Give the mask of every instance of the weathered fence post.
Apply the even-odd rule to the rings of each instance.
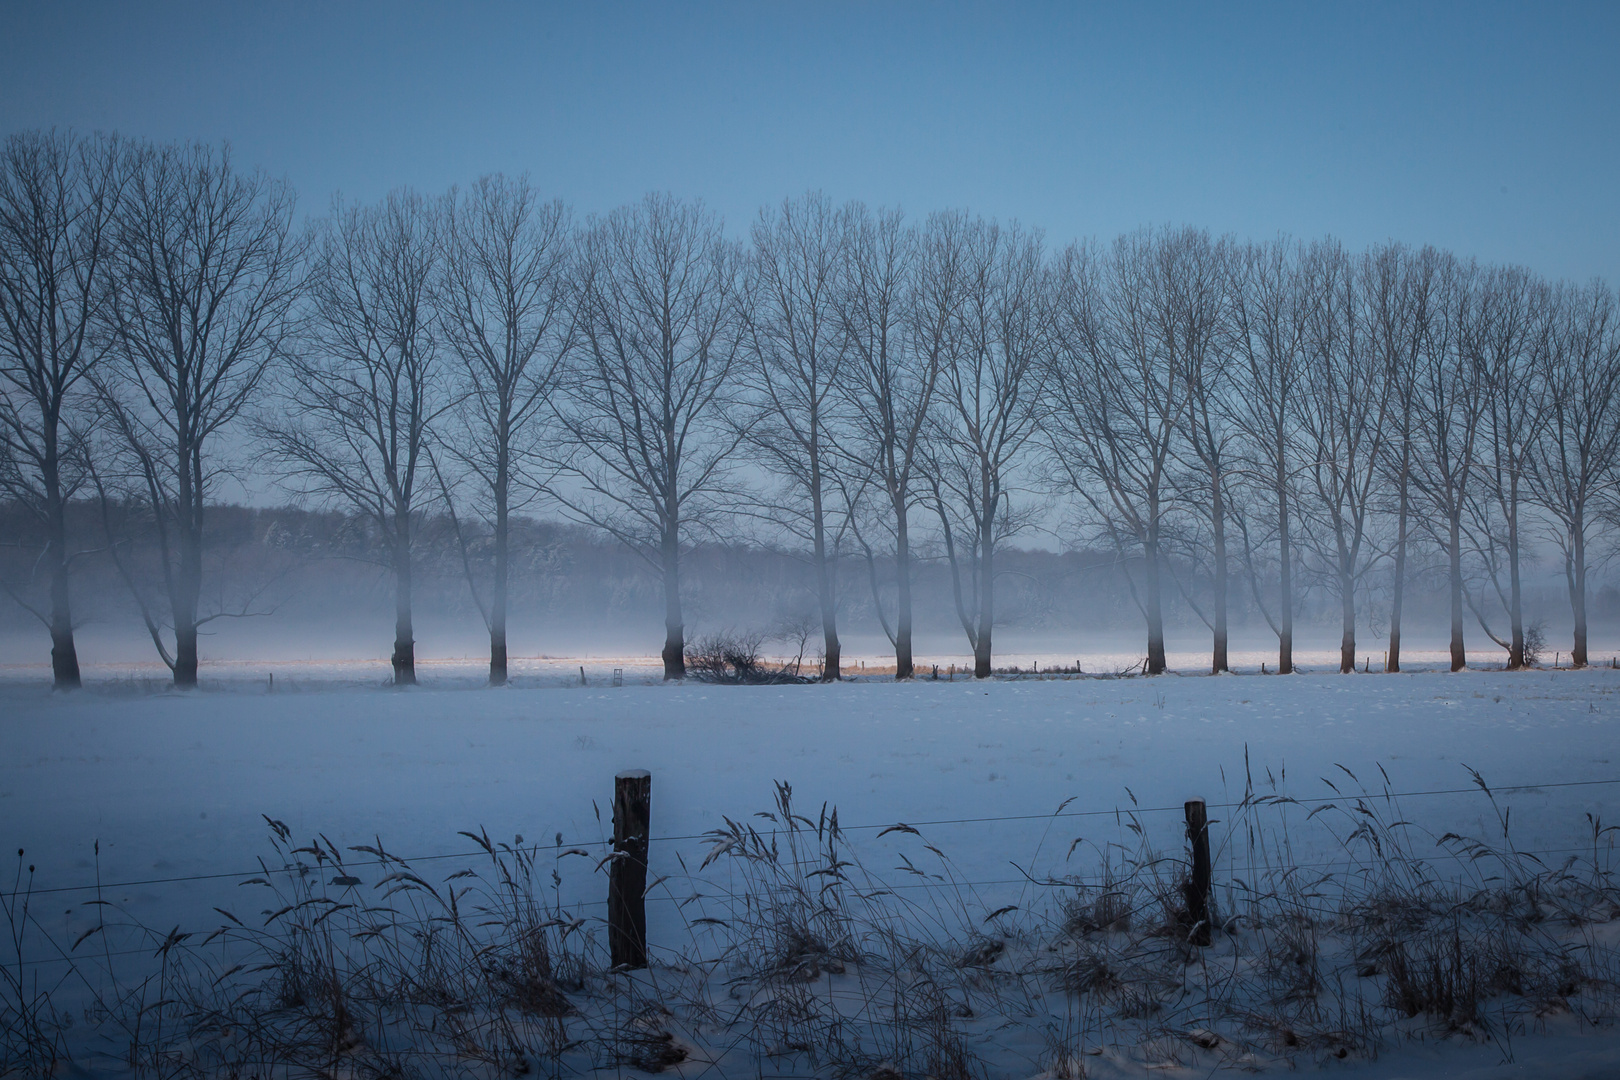
[[[609,879],[608,909],[610,964],[634,969],[647,967],[645,899],[650,828],[650,772],[638,769],[620,772],[616,777],[613,808],[614,850]]]
[[[1184,808],[1188,838],[1191,846],[1192,858],[1191,876],[1186,886],[1186,895],[1189,919],[1192,925],[1190,940],[1193,945],[1208,946],[1212,941],[1209,901],[1212,873],[1208,834],[1208,823],[1205,800],[1201,799],[1186,800]]]

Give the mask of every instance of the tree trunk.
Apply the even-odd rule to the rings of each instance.
[[[684,629],[679,589],[679,557],[678,534],[674,527],[668,527],[662,538],[662,563],[666,608],[666,639],[662,653],[665,680],[683,679],[686,673],[684,658]]]
[[[78,689],[82,684],[72,622],[70,596],[70,572],[66,543],[65,512],[54,482],[50,487],[52,525],[51,608],[51,622],[53,685],[56,690]]]
[[[182,688],[195,688],[198,684],[199,659],[198,654],[197,600],[200,588],[189,580],[192,576],[187,568],[182,570],[178,576],[176,588],[178,594],[171,605],[176,643],[173,684]]]
[[[841,648],[836,625],[836,614],[834,609],[829,606],[823,608],[823,642],[824,657],[821,677],[823,681],[839,681],[841,677]],[[827,570],[823,568],[823,574],[827,575]]]
[[[1166,669],[1166,658],[1164,642],[1159,557],[1157,538],[1152,538],[1145,545],[1145,572],[1144,603],[1148,632],[1147,673],[1151,675],[1162,674]]]
[[[986,539],[982,540],[978,571],[980,580],[979,587],[979,610],[978,627],[974,644],[975,678],[988,678],[991,674],[993,610],[993,549],[986,530]]]
[[[194,514],[197,523],[185,526],[171,597],[171,612],[173,619],[176,644],[173,680],[175,686],[183,688],[197,687],[199,665],[197,616],[201,587],[201,512],[199,507]]]
[[[1278,490],[1279,562],[1279,649],[1278,674],[1291,674],[1293,670],[1292,648],[1293,644],[1292,570],[1290,521],[1285,484],[1279,476]]]
[[[896,500],[897,526],[896,558],[897,589],[896,648],[896,680],[912,679],[914,672],[912,645],[912,603],[908,525],[904,498]]]
[[[824,642],[823,646],[824,658],[821,675],[822,681],[838,681],[840,677],[840,646],[836,623],[836,604],[826,549],[824,517],[819,458],[811,458],[811,488],[813,525],[813,554],[817,577],[817,587]]]
[[[1466,667],[1466,654],[1464,645],[1463,600],[1462,590],[1464,586],[1461,562],[1461,529],[1460,522],[1461,510],[1460,505],[1454,506],[1449,514],[1449,541],[1450,609],[1451,621],[1450,648],[1451,672],[1462,670]]]
[[[1339,582],[1341,593],[1341,616],[1342,620],[1340,668],[1340,673],[1353,673],[1355,669],[1355,654],[1356,648],[1355,625],[1356,611],[1354,593],[1354,581],[1348,570],[1341,564]]]
[[[1394,569],[1393,593],[1391,607],[1388,651],[1385,672],[1400,672],[1401,625],[1406,569],[1408,534],[1408,481],[1409,447],[1403,444],[1403,450],[1398,505],[1398,527]]]
[[[507,621],[509,542],[509,519],[504,478],[497,484],[494,538],[494,569],[489,626],[491,646],[490,659],[489,686],[503,686],[507,681]]]
[[[70,611],[68,574],[65,567],[53,568],[52,589],[52,617],[51,622],[53,686],[56,690],[78,689],[82,683]]]
[[[409,686],[417,683],[414,665],[414,636],[412,606],[413,574],[408,544],[396,543],[393,557],[396,599],[396,621],[394,646],[391,660],[395,686]]]
[[[1569,589],[1574,628],[1572,663],[1577,668],[1585,667],[1589,661],[1588,657],[1586,591],[1586,569],[1583,516],[1578,511],[1571,527],[1571,572]]]
[[[1226,542],[1224,527],[1224,498],[1218,472],[1212,469],[1212,516],[1214,559],[1213,640],[1212,673],[1218,674],[1229,670],[1228,647],[1229,643],[1228,620],[1228,580]]]
[[[1508,515],[1508,544],[1510,583],[1510,645],[1508,670],[1519,670],[1525,666],[1522,590],[1517,511],[1517,465],[1515,461],[1515,474],[1510,483],[1510,511]]]
[[[194,621],[176,627],[175,632],[176,640],[175,663],[173,674],[173,682],[176,687],[187,689],[195,688],[198,684],[198,629]]]
[[[197,623],[202,571],[203,505],[200,448],[192,445],[186,431],[182,426],[180,438],[181,447],[178,490],[176,494],[179,550],[176,570],[170,584],[170,605],[176,641],[173,674],[174,686],[193,689],[198,683],[199,661],[197,647],[198,627]]]

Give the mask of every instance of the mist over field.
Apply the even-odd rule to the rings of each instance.
[[[263,615],[216,622],[201,649],[207,660],[228,663],[223,679],[261,678],[278,663],[341,663],[347,677],[385,678],[394,605],[385,569],[331,547],[345,526],[338,516],[289,509],[220,507],[212,517],[222,539],[221,573],[255,598]],[[513,658],[558,660],[544,669],[563,677],[574,670],[562,660],[653,660],[659,642],[662,598],[655,573],[619,546],[576,526],[523,522],[510,632]],[[1000,664],[1075,664],[1103,673],[1139,661],[1145,639],[1121,569],[1109,554],[1020,549],[1002,557],[1011,569],[1000,597]],[[806,559],[789,550],[740,545],[699,547],[688,559],[685,583],[689,619],[695,635],[753,629],[769,634],[763,651],[782,660],[798,655],[806,617],[815,613],[814,579]],[[104,677],[168,676],[126,588],[106,561],[91,559],[80,567],[77,640],[86,665]],[[416,576],[415,628],[420,660],[454,660],[458,679],[473,678],[488,637],[454,551],[436,550],[423,559]],[[917,650],[926,663],[971,667],[971,655],[952,605],[948,570],[937,555],[917,568]],[[848,655],[875,667],[893,662],[859,559],[838,565],[842,635]],[[38,622],[14,604],[0,617],[0,644],[6,680],[37,681],[48,671]],[[1543,621],[1555,651],[1571,632],[1557,567],[1536,563],[1526,578],[1529,621]],[[1317,598],[1301,607],[1299,641],[1305,667],[1336,666],[1339,631],[1333,611]],[[1207,666],[1207,627],[1186,603],[1172,603],[1166,635],[1175,670],[1198,670]],[[1433,653],[1445,644],[1444,595],[1432,589],[1420,593],[1407,622],[1410,647]],[[1250,602],[1233,618],[1234,646],[1247,669],[1273,658],[1275,637]],[[1600,658],[1617,642],[1620,597],[1607,587],[1592,597],[1593,651]],[[812,635],[803,645],[812,661],[821,645]],[[1492,649],[1480,649],[1481,663],[1501,662]],[[1366,654],[1383,660],[1376,638]]]

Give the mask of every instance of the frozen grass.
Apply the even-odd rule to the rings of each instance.
[[[603,861],[583,849],[462,833],[479,855],[450,873],[392,853],[379,842],[342,849],[321,834],[302,844],[273,818],[260,872],[239,882],[240,900],[194,931],[148,927],[95,893],[92,924],[72,941],[54,940],[22,875],[4,897],[13,950],[0,1007],[4,1075],[51,1075],[69,1058],[95,1071],[178,1077],[577,1075],[679,1069],[683,1075],[942,1077],[1215,1073],[1399,1060],[1409,1041],[1442,1038],[1536,1061],[1536,1038],[1552,1031],[1611,1032],[1620,1002],[1620,888],[1609,826],[1587,821],[1589,851],[1551,863],[1514,845],[1509,819],[1482,776],[1473,779],[1501,830],[1487,839],[1432,834],[1413,821],[1386,783],[1367,791],[1345,770],[1343,795],[1309,805],[1249,776],[1216,841],[1217,929],[1210,947],[1197,947],[1180,899],[1188,870],[1184,851],[1157,849],[1139,807],[1120,808],[1109,840],[1070,843],[1063,874],[1042,875],[1029,902],[994,906],[922,829],[896,822],[873,839],[893,838],[898,866],[873,865],[826,805],[805,814],[782,783],[771,808],[708,833],[701,862],[655,880],[648,898],[673,912],[646,972],[607,968],[598,904],[565,902],[564,876],[594,878]],[[1311,830],[1332,838],[1337,858],[1304,866],[1290,856],[1295,836]],[[28,953],[65,955],[42,990]]]

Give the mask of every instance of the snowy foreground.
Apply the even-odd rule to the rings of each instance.
[[[261,941],[199,943],[230,914],[258,932],[266,891],[378,904],[385,875],[407,873],[427,887],[394,903],[427,904],[459,884],[494,881],[493,863],[460,830],[508,843],[507,868],[531,859],[551,964],[585,966],[600,951],[604,841],[615,772],[646,767],[653,775],[649,923],[653,970],[632,976],[579,975],[572,1021],[530,1006],[525,1031],[552,1024],[561,1056],[532,1068],[630,1073],[659,1062],[629,1044],[667,1046],[675,1075],[862,1075],[1179,1076],[1320,1066],[1340,1076],[1620,1076],[1620,1028],[1610,1027],[1614,952],[1610,817],[1620,790],[1620,672],[1579,672],[963,680],[751,688],[652,684],[629,662],[590,668],[587,685],[471,690],[459,678],[401,693],[283,674],[273,693],[254,676],[184,696],[118,680],[73,696],[52,696],[20,681],[0,684],[0,842],[24,850],[21,887],[31,891],[26,956],[0,959],[80,1011],[121,963],[152,964],[155,950],[129,944],[130,925],[195,933],[184,945],[199,972],[243,960]],[[1367,950],[1376,933],[1344,916],[1346,903],[1429,895],[1413,941],[1449,941],[1458,917],[1435,898],[1510,891],[1526,878],[1549,893],[1522,922],[1538,949],[1510,993],[1491,984],[1478,1011],[1459,1020],[1400,1016],[1385,1005],[1389,965]],[[1211,804],[1217,917],[1229,922],[1205,951],[1180,944],[1170,910],[1143,911],[1140,896],[1174,897],[1186,850],[1181,803],[1196,796]],[[613,997],[647,1038],[566,1048]],[[298,880],[280,868],[314,856],[287,852],[315,840],[352,864]],[[94,1072],[117,1073],[91,1025],[81,1020],[64,1043]],[[1105,879],[1137,897],[1135,919],[1114,919]],[[784,949],[781,925],[800,917],[823,937]],[[1581,986],[1547,970],[1545,955],[1574,956]],[[77,982],[60,955],[89,931]],[[794,833],[785,829],[777,780],[791,784]],[[451,1071],[478,1074],[479,1053],[464,1047]],[[95,927],[116,908],[123,947]],[[378,867],[359,844],[407,859]],[[830,1062],[832,1039],[865,1056]],[[285,823],[290,838],[276,847],[265,817]],[[1492,919],[1521,901],[1495,898]]]

